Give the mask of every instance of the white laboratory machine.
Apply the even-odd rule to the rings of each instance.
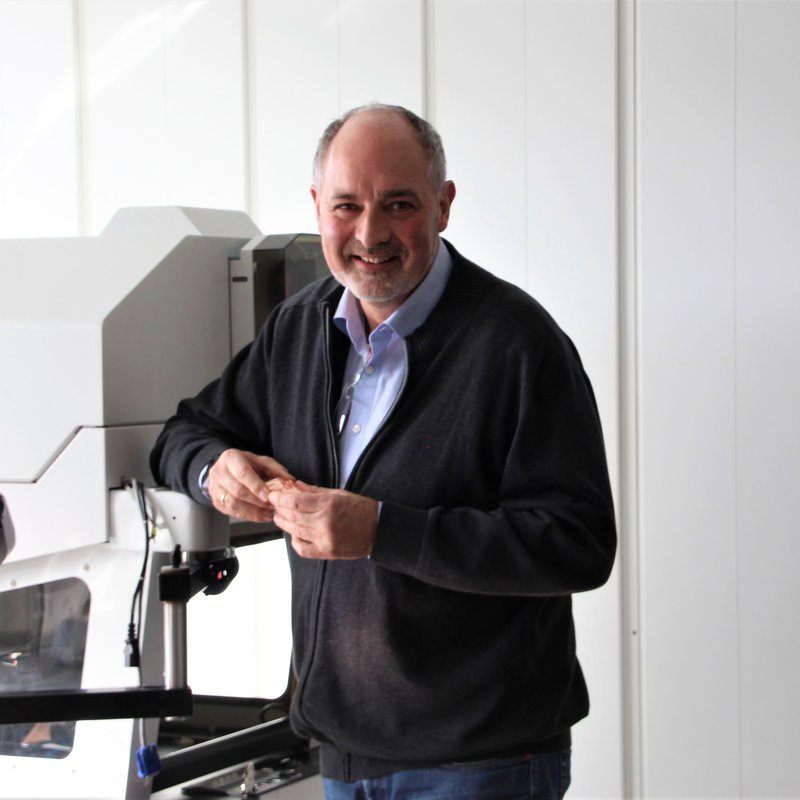
[[[186,614],[192,614],[191,596],[222,591],[237,573],[236,547],[277,537],[277,531],[235,523],[179,494],[154,486],[147,459],[156,437],[181,398],[192,395],[220,373],[233,354],[250,340],[274,303],[326,272],[317,236],[302,234],[264,236],[242,212],[167,207],[122,209],[98,236],[69,239],[0,240],[0,797],[9,798],[144,799],[155,795],[253,796],[295,785],[314,773],[313,749],[290,732],[283,696],[272,703],[265,717],[263,697],[252,726],[238,723],[251,713],[219,698],[197,698],[187,684]],[[162,734],[171,724],[178,732],[165,749]]]

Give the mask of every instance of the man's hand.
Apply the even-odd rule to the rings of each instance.
[[[279,463],[270,457],[231,448],[223,452],[209,471],[207,490],[214,506],[220,512],[243,520],[259,522],[272,520],[274,511],[268,500],[269,490],[282,488],[285,482],[293,482],[293,476]]]
[[[274,521],[277,526],[290,535],[293,549],[303,558],[328,559],[356,559],[365,557],[371,554],[377,527],[378,502],[373,499],[342,490],[316,487],[297,481],[292,485],[288,484],[283,488],[269,493],[268,500],[274,510]]]

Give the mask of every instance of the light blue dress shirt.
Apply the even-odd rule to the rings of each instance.
[[[352,402],[344,430],[338,440],[340,472],[340,487],[344,486],[359,457],[393,407],[404,384],[407,368],[407,354],[404,340],[425,321],[442,295],[452,267],[452,258],[441,240],[431,269],[426,277],[396,311],[367,336],[364,321],[357,298],[346,288],[334,315],[334,323],[349,337],[351,344],[342,385],[346,386],[353,381],[360,369],[362,374],[354,386]]]

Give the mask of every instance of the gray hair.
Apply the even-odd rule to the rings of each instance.
[[[411,111],[401,106],[372,103],[351,109],[329,124],[320,139],[313,162],[313,179],[316,186],[320,187],[324,170],[323,165],[332,141],[343,125],[352,117],[362,113],[374,111],[383,111],[399,115],[408,121],[417,133],[419,142],[428,156],[431,184],[438,193],[446,182],[446,159],[441,138],[432,125]]]

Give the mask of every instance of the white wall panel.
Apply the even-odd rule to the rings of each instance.
[[[618,377],[616,214],[616,7],[612,0],[536,1],[527,3],[526,82],[526,179],[527,289],[544,304],[575,342],[594,387],[602,417],[612,482],[618,497]],[[578,651],[587,678],[592,705],[590,716],[574,729],[574,779],[571,794],[577,797],[616,797],[621,794],[622,776],[620,613],[619,574],[617,570],[604,588],[575,598]]]
[[[228,0],[182,0],[178,3],[171,0],[170,7],[178,19],[185,15],[185,24],[176,25],[175,32],[164,44],[166,134],[165,151],[168,203],[240,210],[246,209],[245,180],[245,90],[242,4]]]
[[[86,114],[84,130],[87,148],[85,167],[88,231],[96,234],[120,207],[142,205],[162,205],[167,203],[167,174],[164,145],[166,137],[163,42],[160,32],[164,6],[160,0],[125,0],[109,3],[98,0],[85,0],[81,22],[85,76],[85,100]]]
[[[423,0],[339,0],[339,62],[342,110],[374,101],[406,106],[417,113],[423,114],[424,63]]]
[[[617,374],[616,136],[616,7],[613,0],[574,0],[568,3],[551,0],[532,0],[527,8],[526,89],[526,179],[527,289],[544,304],[575,341],[594,384],[610,443],[616,442]]]
[[[800,95],[798,91],[800,3],[776,2],[738,4],[737,183],[737,504],[740,563],[742,776],[744,795],[751,797],[798,796],[800,789],[796,761],[797,744],[800,740],[800,590],[796,571],[800,558],[800,533],[795,500],[800,482],[800,314]]]
[[[90,231],[97,232],[120,206],[179,204],[242,209],[245,204],[243,109],[244,105],[241,4],[222,0],[83,0],[82,27],[85,42],[86,112],[85,133],[89,154],[86,160],[86,190]]]
[[[526,139],[525,86],[525,4],[520,0],[468,0],[432,0],[429,33],[432,37],[429,82],[429,116],[440,132],[447,153],[449,175],[456,184],[457,192],[446,237],[450,238],[463,255],[521,286],[526,287],[526,216],[525,177]]]
[[[0,237],[64,236],[78,233],[78,152],[76,146],[76,97],[73,73],[73,40],[72,7],[70,0],[43,0],[33,3],[22,0],[4,0],[0,5]]]
[[[340,113],[338,70],[338,4],[336,0],[305,0],[289,3],[284,0],[260,0],[250,5],[250,71],[252,182],[252,217],[265,233],[276,233],[294,231],[316,232],[317,228],[309,188],[312,182],[312,161],[318,140],[325,126]]]
[[[735,447],[735,247],[734,161],[735,9],[732,2],[640,2],[640,274],[642,586],[644,785],[646,797],[739,796],[739,759],[738,654]]]

